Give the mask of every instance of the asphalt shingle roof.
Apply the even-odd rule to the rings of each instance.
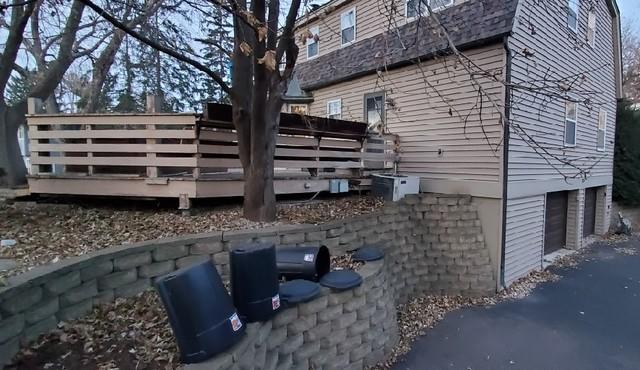
[[[395,68],[418,58],[427,59],[448,51],[448,43],[439,28],[428,16],[402,26],[398,30],[388,31],[358,42],[350,46],[336,50],[312,60],[300,63],[296,68],[296,76],[299,80],[301,89],[312,90],[372,73],[382,68]],[[518,0],[469,0],[461,4],[439,11],[437,15],[441,23],[448,31],[456,47],[463,49],[496,41],[511,32]]]

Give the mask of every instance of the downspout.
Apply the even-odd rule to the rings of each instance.
[[[512,58],[509,47],[509,36],[504,36],[504,47],[506,54],[505,89],[505,95],[503,131],[503,152],[502,197],[502,225],[500,275],[500,285],[502,289],[506,288],[505,277],[506,236],[507,216],[506,218],[507,208],[508,172],[510,131],[509,128],[511,104],[511,68]]]

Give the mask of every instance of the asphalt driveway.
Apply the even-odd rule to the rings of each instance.
[[[491,370],[501,369],[520,370],[569,370],[640,369],[640,240],[635,239],[618,243],[615,247],[638,251],[636,256],[615,251],[613,246],[604,245],[591,247],[582,263],[576,268],[555,269],[554,272],[563,277],[560,281],[542,284],[529,296],[520,300],[506,302],[486,308],[476,307],[452,312],[439,324],[413,343],[411,352],[399,360],[394,369],[432,369]]]

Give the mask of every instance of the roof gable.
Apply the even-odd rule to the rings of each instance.
[[[312,90],[372,73],[382,68],[393,68],[407,64],[414,60],[434,57],[440,53],[446,53],[448,46],[447,40],[429,17],[424,17],[400,27],[396,30],[388,31],[300,64],[296,68],[296,74],[300,81],[300,86],[306,90]],[[497,41],[511,32],[518,0],[469,0],[461,4],[437,12],[441,24],[447,29],[457,47],[466,48]]]

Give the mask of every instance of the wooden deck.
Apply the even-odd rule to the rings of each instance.
[[[211,113],[205,117],[193,114],[154,114],[108,114],[60,115],[32,114],[27,117],[30,138],[31,170],[29,189],[31,193],[50,194],[144,197],[203,198],[241,196],[243,192],[242,168],[239,160],[236,134],[226,117],[212,120]],[[276,194],[311,193],[330,190],[330,180],[341,179],[349,180],[352,188],[365,188],[370,184],[370,173],[392,171],[397,159],[397,137],[390,135],[369,137],[357,134],[363,123],[343,123],[350,129],[329,131],[326,127],[334,127],[344,121],[329,122],[322,130],[302,127],[296,128],[289,123],[296,117],[288,117],[277,138],[275,165]],[[334,121],[316,117],[304,122],[322,121]]]

